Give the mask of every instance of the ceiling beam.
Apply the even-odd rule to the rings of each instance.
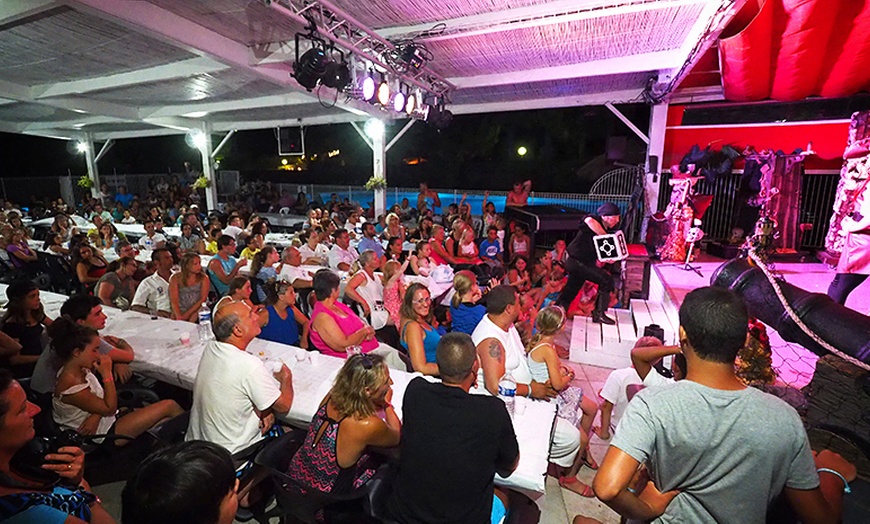
[[[465,77],[457,77],[448,79],[460,89],[542,81],[548,81],[573,78],[598,76],[660,70],[666,68],[671,68],[681,65],[680,55],[671,50],[600,60],[568,65],[529,70]]]
[[[470,114],[558,108],[597,105],[602,105],[607,102],[618,103],[637,102],[642,90],[638,89],[599,93],[586,94],[582,95],[544,99],[536,99],[513,101],[504,101],[469,104],[451,104],[449,110],[455,114]]]
[[[4,0],[0,2],[0,26],[4,26],[13,24],[25,18],[36,15],[47,10],[57,7],[60,4],[55,0]]]
[[[81,80],[34,86],[31,92],[38,98],[43,98],[76,94],[81,94],[101,90],[120,88],[138,84],[168,80],[187,77],[205,73],[212,73],[230,69],[227,65],[220,63],[207,57],[197,57],[195,58],[158,66],[122,73]]]
[[[303,93],[302,89],[290,75],[292,68],[290,64],[269,64],[270,67],[258,67],[250,64],[250,56],[248,47],[232,40],[193,21],[187,19],[149,2],[136,0],[63,0],[70,6],[101,18],[108,19],[145,35],[184,49],[201,56],[207,56],[246,72],[251,73],[283,87],[296,91],[316,101],[316,96]],[[335,107],[375,115],[373,106],[353,100],[348,102],[339,102]]]
[[[140,108],[139,113],[142,117],[184,116],[193,113],[209,113],[245,109],[253,109],[267,107],[280,107],[284,108],[297,104],[317,103],[309,97],[298,93],[285,94],[222,102],[214,102],[192,103],[162,106],[146,107]],[[195,118],[201,118],[203,115]]]
[[[644,12],[651,10],[702,3],[708,0],[558,0],[549,3],[466,16],[440,21],[437,24],[446,26],[443,31],[432,31],[437,23],[430,23],[382,28],[376,32],[386,38],[411,37],[424,41],[433,41],[480,35],[511,30],[544,26],[615,15]],[[429,31],[433,32],[425,36],[418,36]]]

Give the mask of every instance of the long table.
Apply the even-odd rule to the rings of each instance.
[[[135,350],[136,358],[130,365],[134,372],[192,391],[199,363],[206,345],[199,340],[197,324],[161,318],[151,320],[149,315],[107,307],[103,307],[108,319],[103,333],[125,338]],[[304,429],[316,413],[318,406],[329,390],[344,360],[292,346],[256,339],[246,349],[250,353],[258,356],[269,366],[282,361],[293,371],[294,399],[290,412],[284,418],[285,422]],[[515,472],[507,478],[496,478],[496,484],[523,492],[538,502],[544,495],[550,438],[556,415],[556,404],[518,397],[514,426],[520,449],[520,462]],[[422,374],[390,370],[394,391],[393,404],[401,418],[403,396],[408,383]],[[41,291],[40,296],[49,317],[56,317],[67,297],[56,293]],[[5,301],[7,284],[0,284],[0,296]],[[182,344],[182,334],[189,334],[189,344]]]

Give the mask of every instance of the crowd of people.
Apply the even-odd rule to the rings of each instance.
[[[855,478],[855,467],[830,451],[813,455],[795,409],[754,387],[737,372],[738,353],[746,344],[749,319],[740,298],[725,289],[703,288],[690,292],[680,310],[680,347],[668,347],[650,336],[640,340],[633,354],[634,368],[614,371],[601,393],[580,389],[559,337],[574,314],[589,314],[596,323],[614,322],[604,314],[613,299],[614,272],[596,259],[591,237],[617,228],[620,208],[606,203],[582,223],[576,237],[547,248],[535,245],[525,224],[504,219],[486,198],[478,215],[464,201],[443,207],[438,194],[422,183],[415,207],[406,198],[381,217],[335,195],[321,204],[262,186],[242,189],[223,213],[200,213],[196,193],[172,180],[159,182],[142,200],[120,188],[88,203],[85,213],[93,226],[80,231],[59,208],[39,256],[26,241],[31,234],[12,205],[0,218],[0,229],[14,277],[7,289],[7,308],[0,331],[0,457],[0,518],[16,522],[113,522],[83,478],[84,454],[77,446],[61,447],[43,468],[59,475],[59,484],[43,485],[14,466],[13,456],[34,436],[32,418],[44,409],[56,427],[95,437],[100,446],[122,446],[129,440],[101,439],[117,433],[134,439],[180,416],[190,416],[183,442],[161,449],[142,461],[123,491],[123,522],[228,522],[248,515],[267,500],[267,471],[253,460],[266,446],[279,445],[288,430],[279,420],[294,406],[294,375],[285,363],[273,369],[247,350],[255,338],[296,346],[345,361],[286,469],[286,489],[298,496],[322,501],[358,492],[385,467],[396,477],[385,500],[391,518],[401,522],[501,522],[511,510],[511,494],[494,485],[495,473],[508,477],[520,461],[513,416],[498,397],[508,395],[557,403],[558,409],[548,453],[562,487],[585,497],[597,497],[628,519],[704,522],[759,522],[781,494],[804,522],[824,522],[839,515],[843,487]],[[130,371],[138,348],[105,333],[105,308],[127,309],[195,324],[204,306],[210,310],[214,340],[207,342],[197,372],[188,415],[174,398],[119,411],[119,390],[129,383],[147,383]],[[36,276],[48,255],[65,261],[77,285],[55,319],[46,314]],[[257,214],[286,209],[305,215],[305,225],[283,249],[265,242],[270,223]],[[393,406],[391,370],[418,372],[441,380],[412,379],[405,390],[401,420]],[[115,229],[113,223],[142,222],[145,234],[134,243]],[[593,434],[612,443],[600,466],[587,446]],[[525,205],[532,187],[529,181],[515,184],[506,205]],[[652,366],[664,356],[675,356],[674,381],[664,379]],[[598,470],[591,487],[576,478],[582,467]],[[325,501],[314,510],[315,519],[329,520]],[[165,234],[167,225],[180,225],[180,236]],[[378,451],[397,447],[398,459]]]

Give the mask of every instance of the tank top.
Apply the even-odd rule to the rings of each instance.
[[[54,421],[63,428],[77,430],[90,414],[86,411],[73,405],[63,402],[62,398],[67,395],[71,395],[87,389],[97,397],[104,398],[104,390],[98,379],[91,371],[87,369],[84,383],[75,385],[52,396],[52,411]],[[115,415],[102,416],[95,434],[106,434],[116,421]],[[58,376],[62,373],[62,369],[58,371]]]
[[[366,302],[370,309],[373,310],[378,302],[383,302],[384,298],[384,289],[383,284],[379,278],[373,278],[364,270],[359,272],[362,273],[366,281],[361,285],[357,286],[356,291]]]
[[[297,345],[300,337],[298,328],[292,308],[287,307],[286,314],[286,318],[281,318],[273,305],[269,305],[266,309],[268,313],[268,323],[261,328],[261,332],[258,338],[289,345]]]
[[[471,336],[476,345],[488,338],[494,338],[501,343],[505,351],[505,370],[510,373],[518,384],[530,384],[532,379],[525,357],[525,351],[520,337],[515,327],[511,326],[509,330],[505,331],[491,321],[488,314],[484,316]],[[486,391],[483,372],[481,368],[478,373],[478,387],[482,391]]]
[[[314,322],[318,314],[325,314],[333,318],[339,328],[345,336],[351,335],[363,327],[364,323],[348,306],[336,301],[335,306],[346,316],[342,317],[330,309],[324,306],[321,302],[317,302],[314,307],[311,314],[312,328],[310,332],[311,341],[320,352],[326,355],[342,358],[346,358],[347,352],[337,352],[331,349],[325,342],[313,326]],[[377,348],[380,343],[375,339],[361,341],[362,352],[367,353]]]
[[[336,420],[329,417],[327,409],[329,399],[320,406],[311,422],[304,442],[292,459],[286,473],[304,488],[308,488],[324,493],[344,494],[360,487],[372,477],[376,470],[370,456],[364,452],[355,465],[349,468],[343,468],[339,465],[337,455],[338,438],[340,426],[346,417]]]
[[[223,270],[225,275],[229,275],[236,266],[237,262],[232,256],[225,260],[218,255],[214,255],[211,260],[218,260]],[[228,292],[229,288],[228,284],[225,284],[217,278],[212,278],[211,282],[218,294],[222,296]],[[209,273],[213,275],[214,274],[210,268]]]
[[[424,334],[423,344],[426,362],[429,363],[436,363],[436,348],[442,336],[434,329],[423,324],[419,324],[423,330]],[[407,322],[402,329],[400,344],[407,350],[409,349],[406,340],[405,335],[407,327],[411,322]]]
[[[549,374],[549,370],[546,362],[538,362],[531,358],[534,351],[541,347],[548,345],[545,342],[537,345],[528,352],[527,357],[529,371],[533,380],[537,382],[543,383],[550,379]]]
[[[519,240],[513,239],[512,241],[511,250],[513,254],[528,254],[529,250],[528,249],[528,242],[525,240]]]
[[[429,257],[431,261],[435,263],[435,265],[445,265],[447,264],[446,260],[441,257],[435,250],[434,248],[431,248]],[[430,246],[434,243],[438,243],[434,238],[429,240]]]
[[[188,310],[195,305],[200,304],[200,294],[201,286],[198,282],[190,286],[185,286],[179,285],[178,290],[179,309],[183,312]]]

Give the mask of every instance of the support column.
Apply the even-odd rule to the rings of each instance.
[[[386,154],[385,133],[381,133],[371,138],[373,154],[373,176],[382,178],[386,181],[386,173],[385,158]],[[383,188],[374,190],[374,205],[375,209],[374,216],[375,220],[380,215],[386,213],[386,188]]]
[[[84,150],[88,174],[88,176],[93,183],[91,190],[91,194],[93,198],[99,198],[100,192],[100,182],[98,169],[94,149],[94,144],[92,135],[86,132],[83,142],[87,148]]]
[[[202,161],[202,173],[209,181],[209,186],[205,189],[206,197],[206,206],[209,211],[216,210],[218,201],[217,196],[216,180],[212,156],[212,145],[211,126],[209,122],[203,122],[201,130],[204,136],[203,144],[200,149]]]
[[[661,175],[663,167],[663,154],[667,123],[667,117],[669,104],[665,102],[651,107],[648,137],[649,137],[644,185],[645,205],[646,210],[641,229],[641,239],[645,239],[649,219],[651,215],[659,211],[658,204],[661,187]]]

